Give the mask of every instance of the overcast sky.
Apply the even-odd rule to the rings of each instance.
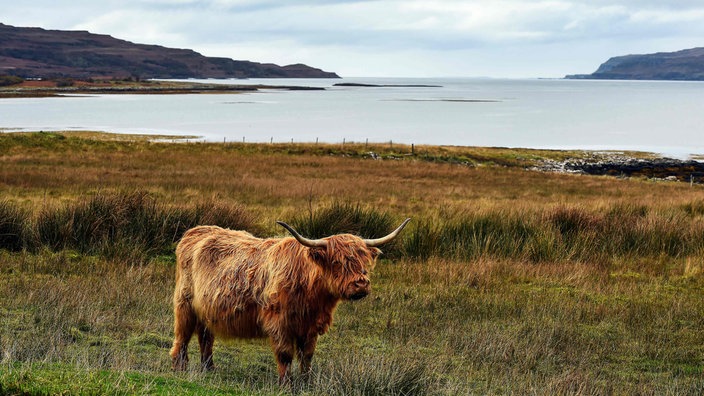
[[[438,0],[434,1],[394,0],[366,1],[344,0],[212,0],[206,1],[184,0],[43,0],[21,1],[0,0],[1,11],[0,22],[16,26],[28,26],[67,30],[86,30],[140,43],[192,49],[205,55],[282,64],[303,63],[348,77],[363,76],[392,76],[423,77],[446,76],[531,77],[561,77],[566,74],[591,73],[610,56],[667,51],[704,46],[704,0],[628,0],[618,1],[590,0]]]

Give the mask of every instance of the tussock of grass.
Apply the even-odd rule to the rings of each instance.
[[[693,219],[681,212],[673,211],[654,212],[645,207],[632,207],[619,204],[604,210],[589,210],[584,208],[563,206],[550,208],[533,213],[520,212],[511,210],[496,210],[460,213],[447,219],[420,219],[403,237],[403,257],[422,259],[434,257],[462,260],[471,260],[483,256],[542,262],[557,262],[573,260],[601,263],[611,261],[616,258],[669,256],[675,258],[701,254],[704,250],[704,223],[699,219]]]
[[[372,208],[364,208],[359,204],[343,203],[336,201],[332,205],[295,217],[292,221],[292,225],[300,232],[313,238],[320,238],[340,233],[349,233],[361,236],[365,238],[378,238],[386,235],[395,229],[392,217],[387,213],[382,213]]]
[[[28,222],[28,212],[7,200],[2,200],[0,203],[0,247],[12,251],[19,251],[24,247],[26,234],[26,226]]]
[[[365,207],[360,204],[343,203],[335,200],[331,205],[294,217],[292,224],[299,232],[312,238],[320,238],[341,233],[349,233],[371,239],[383,237],[393,231],[401,223],[386,212],[382,212],[370,207]],[[399,258],[402,238],[398,238],[382,247],[385,257],[392,258]]]
[[[187,229],[202,224],[218,225],[228,228],[256,231],[252,216],[239,205],[231,205],[215,202],[204,202],[188,207],[174,207],[161,204],[155,197],[142,191],[116,193],[100,193],[77,201],[43,207],[33,220],[23,209],[8,202],[0,202],[0,248],[17,251],[25,246],[34,252],[46,248],[56,251],[69,249],[88,254],[98,254],[108,258],[119,258],[139,262],[161,255],[172,255],[173,246]]]
[[[481,257],[506,258],[539,262],[577,261],[603,263],[619,259],[666,256],[676,258],[701,255],[704,250],[704,218],[692,217],[690,209],[656,211],[641,205],[620,204],[593,210],[576,206],[549,207],[532,213],[507,209],[487,209],[461,212],[441,218],[417,218],[393,244],[383,247],[388,256],[422,260],[437,258],[460,260],[474,260]],[[242,206],[208,201],[189,206],[169,206],[160,204],[154,196],[140,191],[131,192],[99,194],[73,202],[42,208],[34,220],[20,207],[8,201],[0,203],[0,247],[15,251],[26,247],[35,252],[44,247],[57,251],[66,249],[113,258],[129,259],[138,262],[162,255],[171,255],[174,245],[186,230],[196,225],[211,224],[234,229],[244,229],[259,234],[267,226],[255,224],[253,217]],[[305,235],[316,238],[342,233],[351,233],[371,238],[387,235],[397,224],[390,214],[357,204],[334,202],[330,205],[293,218],[291,224]]]
[[[390,354],[384,357],[377,354],[364,355],[360,354],[346,355],[341,359],[326,359],[306,382],[302,384],[302,390],[309,390],[312,394],[338,395],[342,396],[351,395],[419,395],[429,393],[432,385],[427,366],[430,362],[423,360],[407,360],[400,354]]]

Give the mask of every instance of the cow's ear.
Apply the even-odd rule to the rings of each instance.
[[[324,266],[327,260],[326,257],[326,249],[324,248],[309,248],[309,254],[311,258],[312,259],[317,263],[322,266]]]
[[[382,251],[379,249],[375,247],[370,249],[371,251],[372,258],[376,259],[378,256],[382,254]]]

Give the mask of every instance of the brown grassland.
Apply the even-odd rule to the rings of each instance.
[[[704,388],[704,186],[672,182],[536,172],[525,169],[540,160],[585,156],[593,153],[489,148],[421,147],[378,145],[159,143],[143,139],[126,141],[102,134],[76,136],[56,133],[0,134],[0,394],[281,394],[339,395],[396,394],[589,394],[700,395]],[[389,230],[406,217],[414,219],[393,246],[388,246],[372,277],[372,295],[358,302],[340,304],[331,331],[320,339],[310,379],[278,388],[274,360],[266,341],[215,342],[217,372],[202,373],[194,366],[187,373],[171,373],[168,353],[173,336],[171,298],[174,282],[174,245],[185,228],[202,222],[246,229],[260,236],[285,235],[274,221],[284,220],[309,234],[350,231],[372,237]],[[191,344],[192,362],[199,351]]]

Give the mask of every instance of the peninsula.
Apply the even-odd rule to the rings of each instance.
[[[175,79],[196,78],[340,78],[337,74],[300,64],[281,66],[274,64],[205,56],[190,49],[168,48],[156,45],[137,44],[105,35],[81,31],[48,30],[34,27],[15,27],[0,23],[0,74],[11,75],[26,78],[74,78],[78,79],[101,78]]]
[[[681,80],[704,81],[704,48],[700,47],[673,52],[664,52],[651,54],[618,56],[611,58],[604,63],[592,74],[586,74],[566,75],[566,79],[612,79],[635,80]]]

